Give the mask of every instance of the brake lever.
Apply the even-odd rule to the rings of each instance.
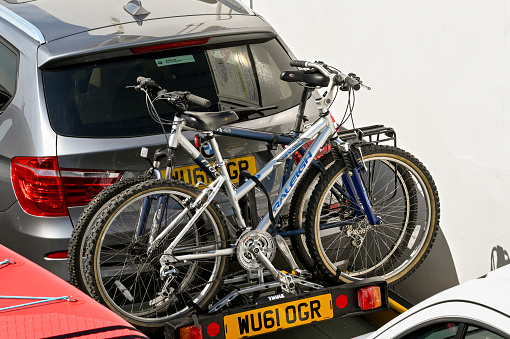
[[[356,80],[360,85],[361,86],[368,90],[371,90],[371,87],[364,85],[359,76],[355,76],[357,75],[354,73],[349,73],[348,76]]]

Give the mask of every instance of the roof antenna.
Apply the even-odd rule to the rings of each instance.
[[[144,8],[142,6],[141,0],[130,0],[127,4],[123,6],[124,10],[130,14],[138,20],[136,17],[144,16],[144,17],[139,19],[142,19],[144,18],[151,13]]]

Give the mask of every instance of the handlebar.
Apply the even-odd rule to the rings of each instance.
[[[312,62],[300,60],[291,60],[289,65],[295,67],[310,68],[315,69],[325,76],[329,78],[333,81],[335,85],[341,85],[346,84],[351,88],[356,91],[360,89],[362,85],[360,81],[351,76],[351,74],[347,75],[338,70],[331,70],[328,66],[321,62]]]
[[[194,103],[203,107],[209,108],[211,105],[211,104],[210,100],[206,99],[196,95],[190,93],[186,95],[186,99],[190,102]]]
[[[290,66],[297,67],[307,67],[307,61],[297,60],[291,60],[290,62]]]
[[[127,87],[134,88],[139,91],[141,90],[148,91],[157,91],[157,96],[156,100],[165,100],[172,103],[177,103],[179,102],[187,104],[188,103],[193,103],[203,107],[207,108],[211,106],[211,102],[207,99],[201,97],[190,93],[191,92],[178,91],[168,92],[167,90],[163,89],[154,81],[150,78],[139,76],[136,81],[137,81],[138,85],[134,86],[129,86]]]

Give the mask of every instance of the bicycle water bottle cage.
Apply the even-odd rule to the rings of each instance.
[[[212,131],[227,124],[237,121],[239,119],[237,114],[232,111],[206,112],[195,112],[187,111],[181,116],[185,120],[185,124],[187,128],[193,129],[201,131]]]
[[[289,82],[303,82],[309,85],[316,87],[324,87],[328,86],[329,82],[329,78],[319,73],[315,72],[309,72],[297,70],[288,70],[281,73],[280,78],[281,80]]]

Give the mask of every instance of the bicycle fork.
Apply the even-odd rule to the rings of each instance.
[[[338,156],[339,155],[343,158],[347,168],[347,171],[342,176],[342,180],[345,185],[345,193],[339,188],[340,192],[352,203],[357,218],[366,217],[370,225],[380,225],[381,220],[374,212],[360,174],[363,168],[363,166],[356,158],[351,151],[347,143],[337,140],[333,141]]]

